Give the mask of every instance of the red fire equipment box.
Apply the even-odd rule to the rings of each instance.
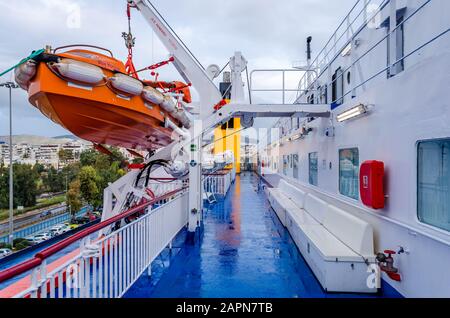
[[[371,208],[376,209],[383,209],[385,206],[385,197],[383,181],[384,177],[384,163],[379,161],[367,161],[362,164],[360,171],[360,191],[361,197],[363,204]]]

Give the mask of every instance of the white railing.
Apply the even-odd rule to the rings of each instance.
[[[249,82],[250,89],[251,99],[253,101],[255,93],[277,93],[281,94],[281,106],[287,103],[289,93],[296,93],[297,97],[301,93],[306,91],[300,88],[288,88],[293,84],[289,85],[292,80],[285,75],[290,74],[298,74],[297,80],[306,71],[297,69],[259,69],[257,70],[253,70],[250,74],[250,84]],[[268,86],[266,82],[271,82],[271,80],[267,80],[267,77],[272,80],[276,75],[281,75],[281,83],[277,87],[273,88]],[[265,74],[266,76],[264,79],[264,84],[259,83],[258,85],[254,83],[258,81],[254,78],[258,75]]]
[[[220,172],[213,174],[208,174],[204,176],[203,183],[203,188],[206,193],[210,193],[215,195],[226,196],[231,186],[235,179],[236,175],[235,169],[232,170]]]
[[[389,0],[365,0],[362,10],[355,10],[362,2],[359,0],[351,12],[358,12],[355,19],[350,20],[350,14],[344,21],[350,21],[344,33],[337,37],[335,33],[326,46],[319,54],[314,61],[312,66],[317,72],[313,79],[309,80],[305,77],[300,81],[299,88],[305,90],[314,89],[318,84],[316,80],[327,70],[339,54],[341,54],[344,48],[349,45],[358,34],[371,23],[377,25],[381,21],[376,21],[382,10],[389,2]],[[434,42],[446,36],[450,33],[449,27],[429,36],[429,40],[419,44],[408,52],[404,52],[403,56],[394,61],[390,61],[372,74],[363,79],[358,83],[354,83],[351,88],[335,99],[330,102],[330,105],[342,100],[351,94],[355,94],[356,90],[362,87],[382,74],[394,69],[408,58],[417,53]],[[389,42],[391,38],[395,36],[399,29],[411,22],[423,9],[432,4],[432,0],[424,0],[418,7],[413,10],[394,28],[390,30],[365,51],[359,54],[357,58],[347,67],[343,69],[340,75],[327,85],[331,87],[336,81],[341,80],[344,75],[364,59],[369,59],[372,52],[385,42]],[[352,26],[362,17],[363,22],[361,26],[355,30]],[[326,47],[333,43],[332,48],[336,51],[329,51]],[[302,93],[297,98],[298,103],[305,94]],[[332,41],[333,37],[344,42]],[[365,11],[370,8],[369,12]]]
[[[184,190],[168,198],[166,204],[155,209],[131,223],[108,235],[98,238],[97,232],[81,240],[79,253],[74,257],[47,274],[47,261],[43,260],[41,264],[32,270],[30,287],[18,294],[15,298],[116,298],[123,296],[126,292],[145,271],[151,269],[151,264],[164,249],[169,246],[175,237],[188,222],[187,202],[188,196]]]
[[[311,85],[326,69],[361,30],[369,24],[372,23],[376,23],[376,20],[382,10],[389,1],[390,0],[358,0],[346,16],[339,25],[320,52],[318,53],[316,57],[310,64],[309,69],[315,72],[307,72],[301,79],[298,86],[298,92],[297,100],[304,91],[311,90]]]
[[[151,181],[149,184],[148,189],[150,189],[156,197],[159,197],[164,195],[165,194],[181,188],[185,185],[185,181],[181,180],[174,180],[166,179],[168,180],[158,179],[160,180]]]

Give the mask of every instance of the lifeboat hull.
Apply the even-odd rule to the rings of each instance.
[[[170,129],[165,128],[165,117],[170,117],[158,106],[145,101],[139,96],[126,97],[110,89],[106,84],[94,86],[82,85],[60,77],[55,74],[46,63],[39,63],[36,75],[30,83],[28,90],[30,103],[40,110],[45,116],[68,130],[80,138],[96,143],[141,150],[155,150],[168,145],[172,142]],[[116,70],[103,69],[106,77],[113,76]],[[171,117],[173,121],[177,121]]]

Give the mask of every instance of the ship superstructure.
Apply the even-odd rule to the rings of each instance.
[[[158,118],[157,130],[164,132],[164,142],[150,149],[142,164],[129,165],[129,173],[105,189],[102,222],[41,250],[32,257],[0,272],[1,297],[62,298],[171,297],[323,297],[349,295],[357,297],[450,297],[450,280],[444,274],[450,264],[450,142],[448,85],[450,74],[449,2],[442,0],[358,0],[324,48],[312,59],[313,38],[307,38],[307,63],[288,70],[255,70],[247,76],[247,61],[239,51],[229,61],[229,70],[219,90],[213,82],[222,72],[215,65],[204,68],[149,1],[128,1],[128,8],[138,9],[170,54],[170,59],[185,81],[197,91],[200,100],[191,104],[188,126],[162,111],[153,102],[150,114],[142,94],[142,84],[138,79],[139,93],[134,95],[142,111]],[[267,135],[257,136],[260,151],[253,154],[255,172],[239,166],[240,154],[235,135],[252,128],[256,118],[281,118]],[[280,103],[253,104],[254,94],[271,89],[257,89],[253,76],[260,72],[282,74],[283,80]],[[290,71],[304,74],[296,90],[286,89],[285,77]],[[187,105],[181,103],[182,94],[174,94],[180,111],[187,111]],[[116,91],[107,86],[109,104],[114,105]],[[156,142],[144,136],[139,145]],[[126,140],[127,148],[134,148],[131,137]],[[108,77],[123,77],[113,72]]]

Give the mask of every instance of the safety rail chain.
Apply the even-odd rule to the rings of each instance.
[[[186,188],[180,188],[132,208],[123,213],[80,232],[36,254],[34,258],[0,272],[0,283],[31,271],[31,280],[30,287],[14,296],[14,298],[85,298],[121,297],[166,247],[170,245],[173,239],[188,222],[187,202],[182,202],[186,197]],[[63,264],[47,274],[47,261],[50,257],[77,242],[81,242],[78,254]],[[100,237],[92,235],[113,224],[145,210],[158,202],[167,202],[132,222],[112,233]]]

